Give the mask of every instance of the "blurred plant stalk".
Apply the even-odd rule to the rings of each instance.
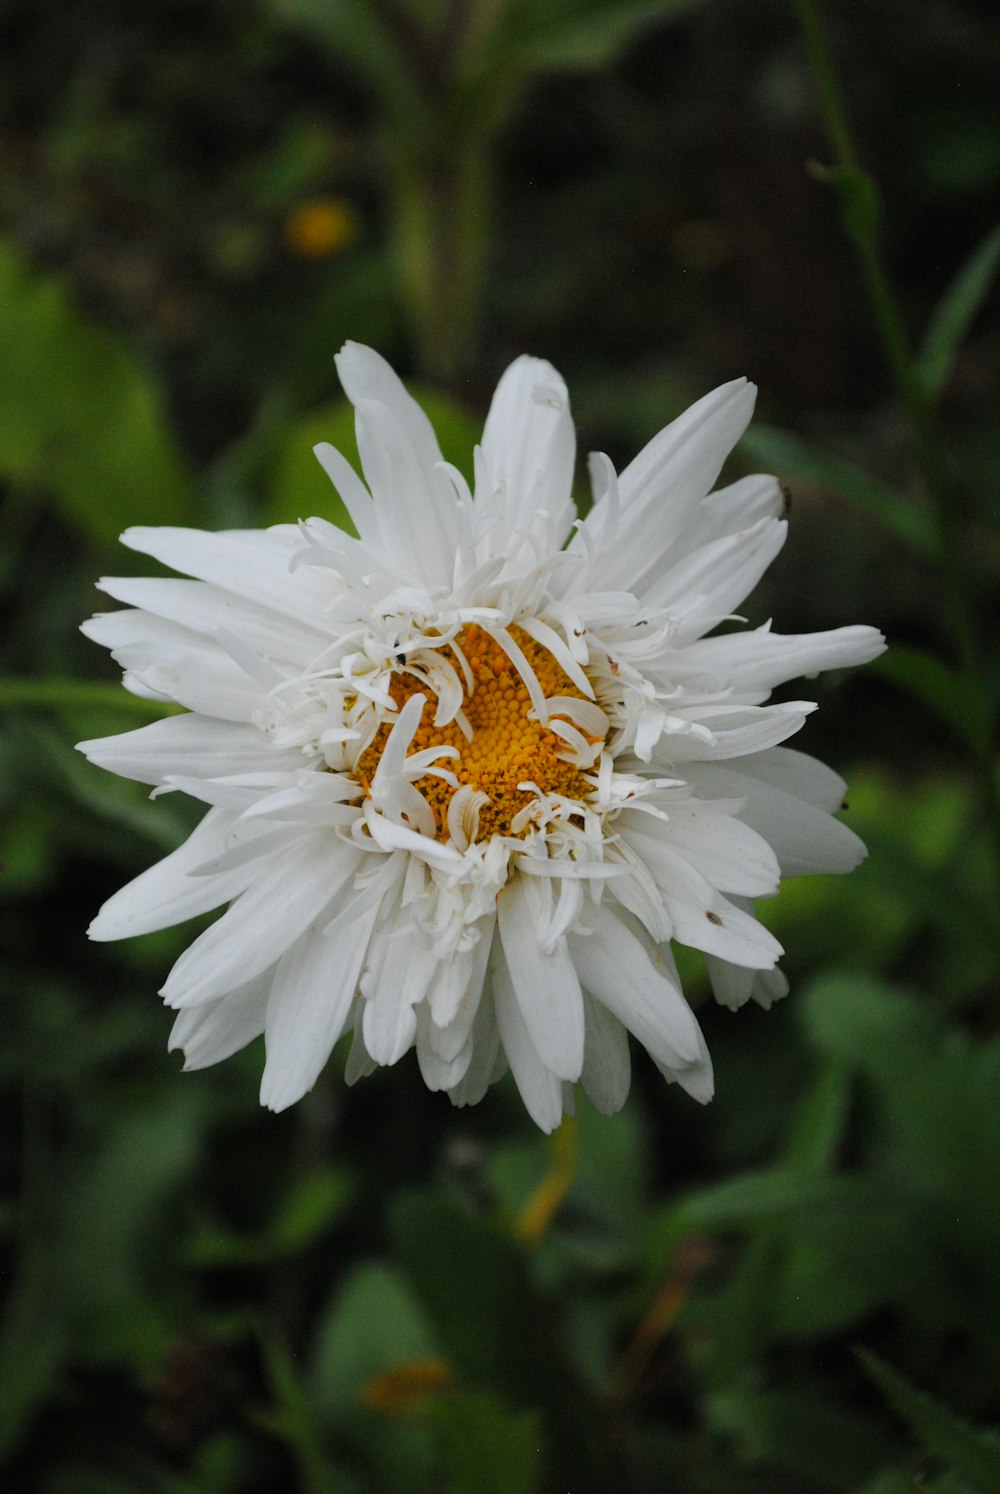
[[[506,64],[498,38],[512,6],[509,0],[410,5],[344,0],[332,7],[317,0],[277,0],[276,9],[286,18],[307,26],[363,78],[381,111],[380,166],[389,209],[397,277],[415,341],[416,359],[421,375],[452,389],[463,373],[474,349],[487,248],[492,238],[494,143],[517,98],[517,71]]]
[[[584,73],[606,65],[644,24],[685,14],[699,0],[648,0],[641,5],[612,0],[335,0],[270,0],[279,16],[307,29],[363,79],[381,112],[381,171],[389,209],[398,282],[415,339],[418,370],[423,376],[452,390],[464,376],[475,353],[483,283],[495,220],[496,142],[531,76],[568,67]]]
[[[941,582],[946,614],[967,703],[965,737],[977,766],[982,807],[988,822],[997,897],[1000,902],[1000,808],[995,759],[995,713],[977,634],[974,605],[959,554],[956,516],[938,415],[941,381],[929,377],[914,353],[887,264],[882,235],[883,202],[877,183],[863,167],[849,122],[841,85],[819,0],[790,0],[805,44],[834,161],[831,168],[814,168],[839,191],[844,227],[853,245],[882,350],[910,426],[914,459],[929,506],[933,530],[934,556]]]

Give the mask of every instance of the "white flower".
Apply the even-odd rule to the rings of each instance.
[[[104,579],[101,589],[130,609],[96,616],[83,631],[112,650],[131,690],[187,709],[136,731],[80,744],[89,759],[127,777],[194,796],[210,808],[185,844],[106,902],[89,931],[99,941],[145,933],[230,905],[175,963],[161,994],[179,1012],[170,1038],[193,1069],[218,1062],[264,1033],[263,1103],[279,1111],[311,1089],[339,1037],[351,1032],[348,1082],[415,1049],[424,1081],[459,1104],[475,1103],[509,1065],[533,1120],[550,1131],[571,1104],[575,1080],[605,1113],[622,1106],[630,1084],[629,1031],[665,1074],[702,1102],[712,1095],[711,1062],[670,953],[672,939],[704,951],[716,997],[731,1008],[784,995],[777,942],[753,916],[753,898],[775,894],[781,874],[851,870],[865,854],[859,839],[834,817],[845,786],[826,766],[780,745],[802,726],[811,702],[766,703],[773,687],[797,675],[868,661],[884,648],[880,633],[862,626],[784,637],[766,627],[708,637],[754,586],[786,537],[776,480],[753,475],[706,496],[752,413],[755,387],[740,379],[711,393],[658,435],[619,477],[603,455],[590,458],[596,502],[580,522],[571,498],[575,443],[564,382],[548,363],[522,356],[502,376],[475,457],[475,493],[442,458],[430,423],[379,355],[349,343],[336,361],[353,405],[366,485],[331,446],[316,451],[351,515],[357,539],[319,519],[257,532],[130,528],[122,542],[195,579]]]

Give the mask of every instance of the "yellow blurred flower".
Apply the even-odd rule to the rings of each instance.
[[[354,244],[358,236],[360,226],[357,212],[352,203],[345,199],[331,196],[313,198],[300,203],[287,217],[283,230],[284,243],[290,253],[300,258],[318,260],[343,252]]]

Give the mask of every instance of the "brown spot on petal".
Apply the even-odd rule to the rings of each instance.
[[[707,919],[714,924],[718,925],[722,925],[723,920],[716,914],[713,911],[709,910],[706,914]]]

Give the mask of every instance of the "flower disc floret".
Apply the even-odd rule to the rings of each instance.
[[[574,761],[575,754],[552,726],[573,727],[556,705],[548,719],[541,720],[518,667],[502,645],[475,623],[462,628],[453,641],[466,686],[460,714],[447,724],[434,726],[436,701],[426,699],[412,745],[414,751],[452,750],[456,755],[447,761],[448,776],[428,773],[414,783],[434,814],[438,840],[450,840],[449,809],[459,789],[471,790],[476,802],[471,811],[476,829],[466,839],[479,843],[495,835],[522,838],[529,832],[523,812],[541,794],[583,802],[594,796],[594,783]],[[510,633],[548,701],[589,700],[544,647],[515,625]],[[368,794],[393,725],[385,721],[355,764],[354,775]],[[397,713],[427,686],[423,679],[403,666],[393,677],[389,689]],[[604,737],[583,733],[596,758]]]

